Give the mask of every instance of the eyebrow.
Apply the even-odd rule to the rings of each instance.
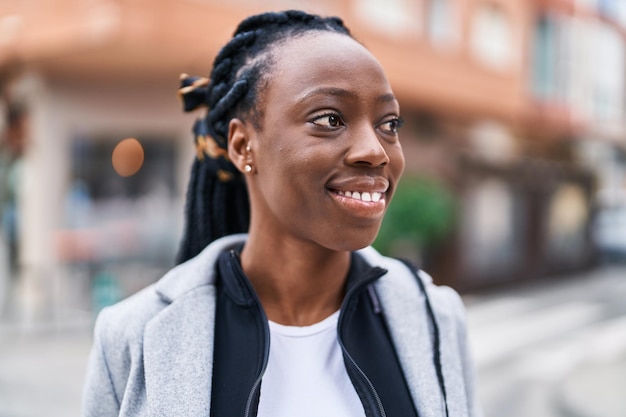
[[[296,99],[299,104],[315,96],[322,95],[328,95],[340,97],[353,98],[355,97],[355,94],[347,90],[341,88],[333,87],[321,87],[305,92],[300,98]]]
[[[398,101],[392,93],[386,93],[388,94],[384,94],[378,97],[377,101],[382,103],[394,101]]]
[[[299,104],[315,96],[322,95],[328,95],[347,98],[355,98],[356,94],[348,90],[342,88],[332,87],[321,87],[305,92],[300,98],[296,99]],[[395,97],[392,93],[383,94],[377,98],[377,102],[381,102],[381,103],[393,101],[397,101]]]

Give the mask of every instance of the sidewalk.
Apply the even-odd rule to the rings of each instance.
[[[466,296],[470,339],[477,367],[479,382],[479,393],[486,417],[626,417],[626,301],[626,266],[597,269],[587,273],[526,284],[492,293]]]
[[[79,417],[81,394],[88,354],[92,341],[90,323],[55,325],[47,324],[31,325],[27,327],[0,322],[0,417]]]
[[[562,397],[560,402],[565,415],[576,417],[626,417],[626,354],[618,360],[597,364],[589,364],[572,373],[564,385],[561,393]]]

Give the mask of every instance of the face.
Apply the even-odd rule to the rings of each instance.
[[[365,247],[375,239],[396,185],[404,169],[404,159],[397,132],[399,125],[399,107],[380,64],[364,47],[345,35],[323,32],[317,32],[291,40],[273,49],[274,61],[270,80],[261,95],[263,109],[260,130],[254,130],[249,141],[253,154],[254,175],[248,175],[252,220],[250,233],[261,232],[275,239],[297,239],[332,250],[347,251]]]

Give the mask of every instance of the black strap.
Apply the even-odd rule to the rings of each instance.
[[[442,366],[441,361],[441,354],[440,333],[436,318],[427,292],[424,283],[417,273],[418,269],[412,262],[404,259],[398,259],[405,264],[415,277],[421,290],[425,297],[426,309],[433,327],[433,362],[435,367],[438,380],[443,397],[444,400],[445,412],[446,417],[449,417],[449,414],[447,402],[447,395],[445,386]]]

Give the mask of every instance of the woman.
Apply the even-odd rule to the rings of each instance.
[[[341,20],[289,11],[252,16],[242,22],[215,60],[210,80],[184,77],[180,91],[187,111],[205,104],[210,110],[195,126],[197,154],[188,190],[186,228],[178,265],[155,284],[99,315],[85,389],[84,415],[91,416],[419,416],[478,416],[467,354],[462,302],[451,289],[434,287],[427,276],[368,247],[374,240],[405,164],[398,137],[399,107],[379,62],[349,34]]]

